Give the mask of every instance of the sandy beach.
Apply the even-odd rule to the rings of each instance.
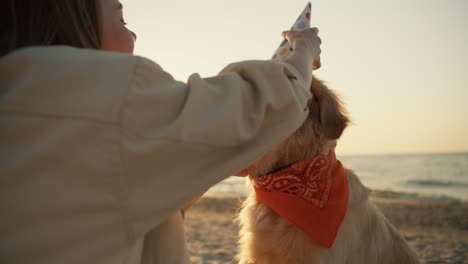
[[[397,227],[407,240],[416,250],[422,263],[454,263],[459,264],[468,262],[468,203],[453,201],[438,201],[417,199],[385,198],[377,196],[373,198],[381,210],[393,224]],[[192,263],[235,263],[236,247],[238,227],[233,221],[243,197],[225,197],[204,197],[186,214],[186,227],[187,239]]]

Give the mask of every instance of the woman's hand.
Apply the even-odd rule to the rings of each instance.
[[[320,57],[321,51],[320,47],[321,43],[321,39],[317,36],[319,31],[317,28],[312,28],[300,32],[294,31],[283,32],[283,36],[287,39],[293,49],[292,54],[283,61],[293,66],[301,75],[308,85],[310,85],[312,78],[312,70],[319,69],[321,66]]]

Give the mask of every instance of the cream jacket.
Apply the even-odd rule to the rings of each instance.
[[[194,73],[186,83],[176,81],[158,65],[148,59],[127,55],[65,47],[24,48],[0,58],[0,264],[45,263],[87,263],[151,263],[176,264],[189,262],[183,234],[183,222],[179,211],[187,202],[213,185],[246,166],[289,135],[300,126],[308,113],[306,105],[311,96],[307,86],[291,66],[279,62],[247,61],[230,65],[213,78],[203,78]]]

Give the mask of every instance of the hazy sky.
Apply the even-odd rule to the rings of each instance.
[[[322,40],[322,68],[314,73],[323,79],[344,98],[354,123],[345,132],[338,145],[338,154],[401,153],[468,151],[468,0],[312,0],[312,25],[319,27]],[[124,5],[125,18],[130,28],[138,34],[136,53],[154,60],[177,79],[185,81],[191,73],[197,72],[206,77],[214,75],[231,62],[250,59],[269,59],[281,41],[280,32],[289,28],[306,5],[307,0],[172,0],[168,1],[148,0],[120,0]]]

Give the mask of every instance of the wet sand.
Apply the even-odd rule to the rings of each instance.
[[[468,203],[452,201],[412,200],[381,198],[374,199],[381,210],[387,217],[400,231],[411,245],[415,248],[422,263],[453,263],[457,264],[468,263]],[[220,263],[236,263],[235,259],[238,227],[233,221],[243,197],[231,198],[204,197],[186,214],[186,230],[188,246],[191,256],[192,263],[205,263],[209,264]]]

